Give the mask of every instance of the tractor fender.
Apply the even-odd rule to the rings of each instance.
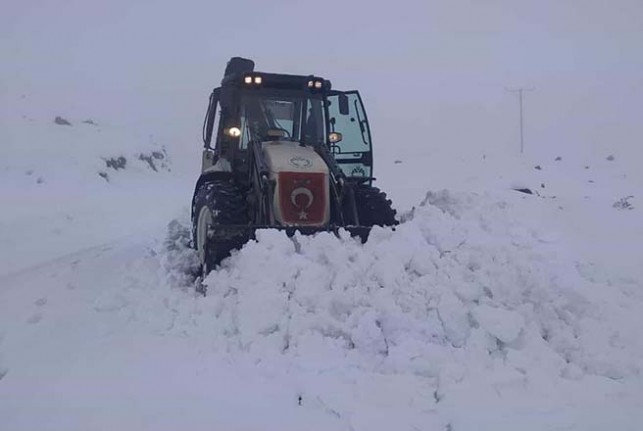
[[[197,180],[193,194],[191,209],[192,217],[194,217],[194,205],[196,196],[201,186],[209,182],[217,180],[228,180],[233,178],[232,170],[229,161],[223,158],[219,158],[214,165],[204,170],[203,172]]]

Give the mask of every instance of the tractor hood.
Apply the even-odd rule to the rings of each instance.
[[[290,226],[323,226],[328,224],[330,216],[330,202],[328,168],[323,159],[310,147],[303,146],[296,142],[284,141],[270,142],[263,143],[263,153],[270,171],[270,179],[274,180],[276,184],[273,203],[276,221],[283,225]]]
[[[328,169],[323,159],[310,147],[302,146],[298,142],[284,141],[271,141],[263,144],[263,152],[271,173],[271,179],[275,179],[275,175],[280,172],[307,172],[328,173]]]

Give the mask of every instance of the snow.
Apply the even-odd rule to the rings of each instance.
[[[16,110],[3,119],[0,153],[0,193],[3,209],[0,213],[0,273],[17,271],[59,256],[115,239],[115,233],[124,236],[161,223],[157,220],[171,217],[177,207],[174,201],[189,202],[185,195],[188,180],[178,180],[172,173],[173,166],[164,144],[153,137],[89,119],[67,118],[72,126],[54,124],[54,116],[44,112],[38,115],[26,115],[21,112],[32,112],[34,102],[27,98],[15,100]],[[157,185],[169,198],[159,196]],[[125,166],[120,167],[119,158]]]
[[[276,231],[263,231],[206,278],[207,296],[194,292],[195,255],[189,248],[189,204],[199,159],[198,150],[114,125],[81,123],[84,118],[68,118],[72,126],[56,125],[51,115],[31,115],[28,100],[11,116],[3,117],[0,180],[0,430],[116,429],[445,430],[639,429],[643,419],[643,337],[639,336],[643,301],[643,223],[638,192],[643,186],[643,177],[627,156],[598,154],[534,158],[492,154],[462,154],[446,149],[377,156],[378,184],[393,198],[403,222],[395,229],[374,228],[366,245],[346,234],[287,237]],[[138,155],[162,152],[164,165],[155,170]],[[128,160],[125,169],[107,168],[106,159],[122,157]],[[613,204],[630,195],[631,208]],[[520,187],[534,191],[529,195],[512,190]]]

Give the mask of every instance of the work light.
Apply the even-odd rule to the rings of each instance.
[[[232,137],[239,137],[241,134],[241,130],[237,127],[232,127],[227,130],[228,135]]]

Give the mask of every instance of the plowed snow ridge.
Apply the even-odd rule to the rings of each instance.
[[[313,347],[315,355],[339,356],[357,366],[387,372],[406,372],[438,377],[440,370],[456,362],[467,364],[466,355],[472,355],[475,363],[485,356],[514,369],[537,369],[567,378],[576,378],[585,373],[618,379],[640,373],[638,356],[628,355],[614,345],[637,345],[639,337],[619,330],[628,323],[628,313],[636,313],[629,294],[618,286],[607,286],[582,278],[573,261],[559,254],[534,232],[502,219],[503,204],[490,204],[480,197],[442,193],[428,195],[426,201],[394,232],[376,227],[365,246],[346,235],[339,240],[329,233],[312,237],[298,236],[292,241],[279,232],[261,231],[259,237],[207,278],[208,296],[205,300],[215,306],[219,332],[230,335],[240,349],[263,356],[267,350],[299,357]],[[525,359],[523,351],[536,354]]]
[[[546,234],[525,227],[512,218],[511,204],[486,195],[443,193],[430,193],[396,230],[375,228],[364,246],[347,235],[339,239],[330,234],[290,239],[276,231],[264,231],[207,278],[208,295],[201,303],[207,316],[215,318],[211,326],[221,346],[259,364],[288,373],[293,369],[318,375],[344,375],[347,370],[420,379],[433,389],[430,402],[455,415],[470,403],[480,407],[480,412],[446,420],[476,427],[490,405],[502,412],[490,416],[518,417],[541,408],[575,416],[573,405],[588,415],[587,423],[629,427],[636,418],[608,414],[611,409],[625,407],[607,400],[639,387],[643,344],[636,328],[642,299],[640,282],[621,279],[619,284],[596,282]],[[521,428],[541,429],[548,423],[561,423],[555,413]],[[593,415],[587,404],[602,403],[600,414]]]

